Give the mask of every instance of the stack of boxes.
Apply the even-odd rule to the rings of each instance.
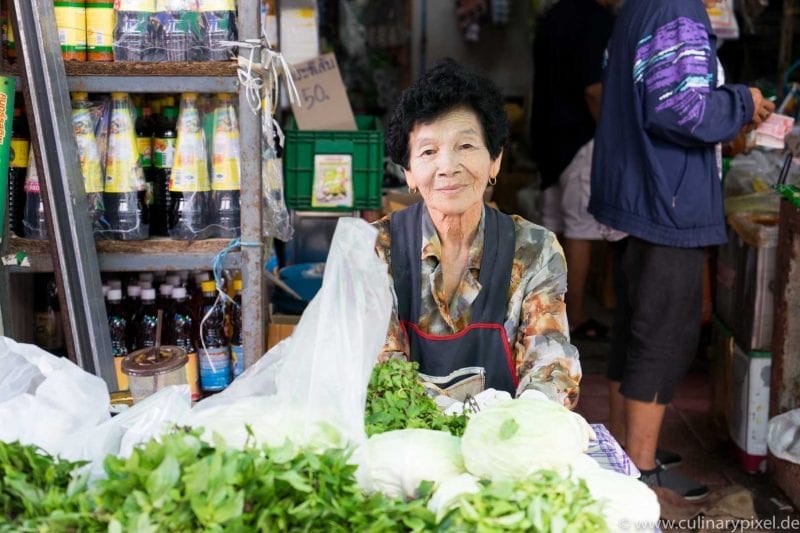
[[[763,215],[751,213],[735,213],[729,219],[729,243],[719,248],[717,260],[715,307],[717,315],[713,323],[712,347],[713,359],[712,409],[716,424],[728,431],[735,446],[742,467],[749,472],[764,471],[766,466],[767,448],[766,440],[769,409],[775,266],[778,236],[778,215]]]

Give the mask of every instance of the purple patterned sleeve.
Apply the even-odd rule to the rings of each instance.
[[[643,37],[638,43],[633,68],[634,83],[638,85],[644,101],[645,124],[650,132],[674,143],[686,146],[708,145],[733,138],[752,115],[752,99],[746,86],[727,85],[715,88],[716,67],[707,30],[703,23],[684,16],[679,16],[660,26],[652,33]]]

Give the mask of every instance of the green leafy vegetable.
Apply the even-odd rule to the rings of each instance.
[[[384,363],[375,365],[368,388],[365,418],[366,433],[371,435],[397,429],[416,428],[447,431],[457,436],[463,435],[467,419],[466,415],[455,415],[451,416],[443,414],[426,392],[418,377],[418,363],[392,359]]]
[[[451,505],[451,510],[447,512],[437,526],[439,531],[475,531],[488,532],[511,531],[542,532],[560,531],[565,532],[599,532],[607,530],[600,505],[592,496],[584,481],[577,482],[553,472],[543,470],[536,473],[524,481],[481,481],[481,491],[474,494],[462,494]]]

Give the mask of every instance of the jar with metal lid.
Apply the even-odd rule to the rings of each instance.
[[[122,363],[122,371],[129,377],[129,388],[135,404],[150,395],[170,385],[177,385],[188,384],[185,369],[188,359],[187,353],[184,349],[174,346],[161,346],[157,352],[154,348],[146,348],[132,352],[125,357]]]

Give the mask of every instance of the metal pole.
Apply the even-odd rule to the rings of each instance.
[[[241,151],[241,255],[243,286],[242,296],[243,316],[243,354],[245,367],[250,367],[265,351],[265,319],[264,304],[266,291],[263,273],[264,263],[264,251],[262,241],[261,123],[260,114],[255,114],[250,110],[245,92],[240,90],[239,104]],[[238,5],[238,27],[240,40],[253,39],[260,39],[260,2],[240,1]],[[260,53],[255,53],[256,60],[260,59]],[[244,51],[243,55],[247,55],[250,51]]]
[[[22,75],[26,81],[25,97],[28,112],[33,114],[32,142],[36,148],[36,161],[47,217],[54,269],[59,283],[65,319],[65,328],[71,335],[70,355],[86,371],[97,374],[106,381],[110,390],[116,390],[116,381],[96,250],[88,212],[77,148],[72,129],[72,113],[66,76],[60,48],[52,0],[12,0],[11,15],[17,22],[17,39]]]

